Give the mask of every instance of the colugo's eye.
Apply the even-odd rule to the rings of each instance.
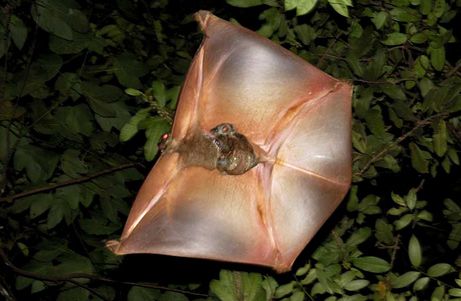
[[[227,125],[223,125],[222,130],[223,133],[226,133],[230,131],[230,129],[229,125],[225,124]]]
[[[163,153],[167,147],[169,143],[171,137],[170,133],[164,133],[161,137],[158,145],[159,151]]]
[[[213,132],[211,133],[223,135],[227,135],[231,134],[235,132],[235,130],[232,124],[228,123],[223,123],[218,125],[210,131]]]
[[[169,133],[165,133],[161,136],[161,140],[164,141],[168,139],[170,135]]]

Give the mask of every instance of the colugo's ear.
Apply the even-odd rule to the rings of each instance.
[[[108,245],[116,254],[139,253],[152,253],[230,261],[270,266],[279,272],[288,270],[298,255],[337,206],[347,191],[351,180],[351,86],[328,75],[281,47],[253,32],[220,19],[205,11],[199,11],[196,16],[205,33],[205,37],[190,67],[180,97],[171,137],[172,145],[162,155],[148,176],[138,194],[119,242],[109,241]]]

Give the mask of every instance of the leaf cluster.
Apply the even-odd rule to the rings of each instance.
[[[167,0],[138,1],[16,0],[0,5],[0,242],[0,294],[8,300],[259,300],[461,300],[461,203],[460,199],[461,103],[460,38],[458,27],[460,2],[453,0],[393,0],[387,1],[339,0],[228,0],[219,2]],[[210,9],[220,16],[242,24],[284,46],[335,77],[349,81],[354,85],[352,138],[353,150],[353,187],[343,204],[297,261],[292,272],[281,276],[247,266],[199,276],[199,272],[186,276],[176,270],[172,281],[163,280],[162,269],[144,271],[144,264],[115,256],[104,247],[104,240],[118,237],[137,189],[157,154],[160,136],[170,129],[181,83],[201,38],[191,15],[198,9]]]

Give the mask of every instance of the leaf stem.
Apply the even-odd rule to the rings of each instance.
[[[55,282],[53,283],[65,282],[69,282],[74,284],[78,286],[82,285],[75,279],[88,279],[96,281],[114,284],[118,284],[136,286],[175,292],[196,296],[203,297],[210,297],[206,294],[198,293],[184,290],[171,288],[157,285],[149,283],[140,283],[125,281],[120,281],[100,276],[100,275],[88,273],[72,273],[57,275],[58,274],[53,275],[31,272],[20,268],[14,265],[8,258],[2,249],[0,249],[0,258],[4,265],[17,274],[24,277],[42,281]],[[86,287],[82,287],[88,290],[103,300],[108,300],[93,290]]]
[[[0,203],[2,201],[11,202],[16,199],[28,196],[35,194],[52,190],[62,187],[80,183],[88,181],[98,177],[118,171],[136,166],[139,163],[127,163],[114,167],[110,168],[82,177],[68,180],[58,183],[49,184],[44,186],[35,188],[0,199]]]
[[[366,163],[361,169],[358,173],[353,175],[357,177],[361,177],[370,167],[373,163],[381,159],[385,155],[394,147],[400,144],[405,140],[410,137],[419,129],[433,123],[434,120],[439,118],[448,116],[448,113],[443,112],[438,114],[433,115],[423,120],[418,121],[414,127],[410,130],[386,146],[378,152],[373,155]]]

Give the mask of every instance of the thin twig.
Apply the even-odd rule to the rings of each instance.
[[[14,265],[8,258],[1,248],[0,250],[0,258],[7,267],[18,275],[36,280],[43,281],[52,282],[58,284],[62,282],[68,282],[87,290],[96,296],[100,298],[105,301],[109,301],[109,300],[93,289],[83,285],[74,279],[88,278],[90,277],[80,277],[78,276],[91,275],[91,274],[78,273],[74,273],[65,275],[58,275],[50,276],[45,274],[41,274],[28,271],[21,269]]]
[[[88,291],[92,294],[96,296],[102,300],[105,301],[111,301],[111,299],[107,299],[106,297],[102,295],[94,289],[84,285],[75,280],[68,280],[67,282],[74,284],[74,285],[84,289]]]
[[[302,284],[297,277],[295,273],[293,276],[295,280],[295,281],[307,297],[312,301],[314,301],[313,297],[310,295]]]
[[[24,277],[42,281],[46,281],[56,283],[65,282],[69,282],[79,286],[79,284],[76,279],[87,279],[106,283],[128,285],[149,288],[181,293],[201,297],[210,297],[206,294],[198,293],[184,290],[171,288],[157,285],[149,283],[140,283],[125,281],[120,281],[100,276],[101,275],[86,273],[72,273],[57,275],[50,275],[32,272],[19,268],[12,263],[5,254],[1,248],[0,251],[0,258],[6,266],[15,273],[19,275]],[[88,289],[87,286],[83,288]],[[103,299],[103,297],[99,297]]]
[[[342,34],[342,32],[339,32],[335,37],[333,42],[331,43],[330,44],[319,59],[317,65],[317,66],[321,66],[325,58],[325,57],[331,49],[337,42]]]
[[[100,171],[90,175],[78,178],[68,180],[58,183],[50,184],[45,186],[39,187],[26,191],[16,194],[2,198],[0,201],[5,201],[10,202],[16,199],[47,191],[54,190],[54,189],[79,183],[86,182],[95,178],[121,170],[136,166],[138,163],[128,163],[118,166],[114,167]]]
[[[453,69],[448,72],[445,77],[446,79],[441,83],[443,83],[451,78],[461,67],[461,62],[460,62],[454,67],[453,68]]]
[[[400,248],[399,246],[400,242],[400,234],[396,236],[393,246],[391,247],[392,251],[390,264],[392,268],[393,266],[396,258],[397,252]]]
[[[358,173],[353,175],[359,177],[363,175],[373,163],[379,160],[386,154],[394,147],[400,144],[405,140],[410,137],[419,129],[427,125],[432,124],[433,120],[449,115],[446,113],[440,113],[429,117],[416,123],[416,125],[409,131],[382,149],[371,157]]]
[[[34,29],[34,33],[32,43],[30,49],[30,55],[27,60],[25,72],[22,85],[20,87],[18,95],[16,95],[15,101],[13,109],[12,116],[16,114],[19,104],[24,92],[30,73],[32,62],[33,55],[35,51],[38,38],[38,24],[36,24]],[[23,135],[12,145],[10,141],[10,135],[7,134],[6,139],[6,143],[7,155],[3,163],[3,170],[0,170],[2,174],[0,178],[5,177],[6,179],[8,171],[8,167],[11,161],[13,154],[19,143]],[[7,129],[7,133],[9,133],[13,125],[13,119],[11,119]],[[5,55],[5,61],[7,58]],[[5,83],[6,85],[6,78]]]

